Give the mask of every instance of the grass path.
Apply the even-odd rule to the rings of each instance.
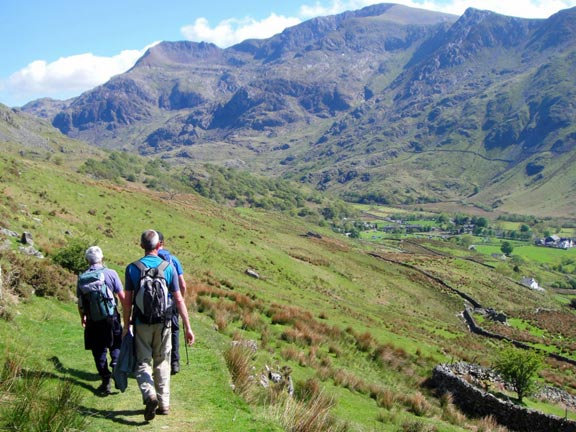
[[[83,349],[83,333],[75,305],[42,298],[34,298],[27,302],[16,305],[17,314],[11,322],[0,321],[0,356],[3,364],[6,354],[19,357],[24,370],[30,372],[43,372],[51,377],[50,386],[55,386],[58,379],[70,379],[82,395],[81,410],[90,414],[85,431],[225,431],[276,431],[281,430],[274,422],[267,420],[264,412],[257,412],[234,394],[230,386],[229,375],[221,353],[226,347],[226,340],[211,328],[209,322],[204,322],[202,316],[192,318],[192,325],[197,337],[196,345],[188,348],[189,364],[186,364],[186,353],[183,346],[181,353],[183,361],[181,372],[172,377],[171,394],[171,413],[167,416],[157,416],[150,424],[144,421],[142,400],[135,379],[129,379],[127,390],[122,394],[116,389],[111,396],[101,397],[94,391],[100,382],[90,352]],[[0,403],[2,411],[8,408]]]

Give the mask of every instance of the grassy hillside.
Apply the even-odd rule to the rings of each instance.
[[[300,218],[277,213],[217,205],[197,195],[153,192],[135,183],[118,184],[93,181],[44,158],[18,159],[5,152],[0,157],[0,214],[3,228],[16,233],[31,232],[35,245],[47,258],[25,258],[7,251],[19,248],[18,238],[1,233],[0,264],[4,278],[0,326],[0,360],[16,370],[14,382],[32,383],[35,377],[46,377],[46,388],[39,399],[47,399],[65,381],[79,399],[74,408],[87,415],[81,430],[164,430],[240,431],[307,430],[439,430],[443,431],[486,430],[486,421],[465,418],[449,401],[437,399],[423,384],[436,363],[463,360],[491,364],[499,345],[470,334],[460,316],[465,301],[448,288],[457,289],[510,316],[529,320],[536,308],[546,308],[567,319],[574,315],[551,294],[529,291],[499,272],[455,254],[442,256],[411,248],[399,241],[374,246],[348,238]],[[145,228],[161,229],[167,240],[167,246],[184,264],[189,290],[187,298],[198,343],[189,349],[189,363],[173,380],[173,413],[144,426],[140,396],[133,379],[126,393],[100,399],[94,391],[98,384],[90,353],[83,350],[82,332],[72,296],[74,276],[50,262],[53,255],[76,240],[102,246],[107,265],[122,274],[126,265],[140,256],[139,235]],[[260,376],[266,366],[291,368],[300,406],[295,406],[249,382],[248,375]],[[571,391],[576,387],[573,368],[563,364],[547,363],[544,377]],[[5,394],[0,400],[1,419],[11,419],[18,401],[8,372],[4,372],[0,385]],[[335,418],[320,428],[298,428],[293,422],[307,411],[324,412],[322,406]],[[576,340],[576,336],[538,323],[549,334],[549,344],[565,351]],[[256,341],[258,348],[255,352],[234,352],[230,341]],[[320,408],[306,404],[305,392],[326,395]],[[42,285],[54,285],[54,273],[63,275],[57,300]],[[245,360],[241,374],[232,359]],[[259,279],[245,273],[248,268],[258,273]],[[245,376],[244,387],[236,379]]]

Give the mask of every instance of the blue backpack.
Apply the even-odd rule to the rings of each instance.
[[[105,284],[104,268],[89,270],[81,274],[78,279],[78,285],[81,295],[79,299],[81,308],[86,315],[88,320],[93,321],[101,321],[105,319],[113,317],[115,313],[115,303],[113,295],[110,289]]]

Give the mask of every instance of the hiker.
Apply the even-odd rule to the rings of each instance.
[[[171,341],[172,345],[171,356],[171,374],[173,375],[177,374],[180,370],[179,337],[179,314],[175,303],[173,302],[171,332]],[[178,280],[182,297],[185,297],[186,290],[187,286],[184,277],[184,270],[178,258],[165,249],[165,243],[163,234],[160,231],[156,230],[158,234],[160,242],[160,248],[157,255],[166,261],[171,262],[174,266],[178,276]]]
[[[97,391],[105,395],[111,394],[111,371],[117,363],[120,351],[122,333],[122,329],[115,296],[122,302],[124,298],[124,292],[122,283],[116,271],[105,267],[103,263],[103,252],[99,246],[91,246],[85,252],[85,258],[89,265],[88,270],[79,275],[77,285],[78,308],[84,333],[84,342],[86,351],[91,349],[98,373],[102,381]],[[107,359],[108,351],[110,355],[110,368]]]
[[[152,420],[156,414],[165,415],[169,414],[170,394],[170,370],[171,330],[170,304],[160,306],[147,299],[154,298],[152,286],[160,285],[170,292],[182,319],[185,335],[185,341],[190,345],[194,344],[195,337],[190,325],[187,309],[181,293],[174,265],[163,260],[158,255],[160,244],[158,233],[153,230],[146,230],[141,234],[140,244],[146,255],[127,266],[125,273],[125,293],[123,305],[124,334],[128,333],[129,325],[133,325],[134,339],[136,354],[136,377],[145,406],[144,417],[146,421]],[[163,295],[166,302],[167,293]],[[151,296],[143,296],[147,292]],[[164,316],[159,316],[160,311]],[[163,278],[165,282],[159,282]]]

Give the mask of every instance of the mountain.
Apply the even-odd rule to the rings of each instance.
[[[72,139],[64,135],[46,121],[21,111],[0,104],[0,145],[3,153],[10,152],[16,152],[21,156],[32,159],[51,160],[74,167],[78,166],[91,156],[101,156],[104,152],[84,142]]]
[[[352,201],[418,205],[454,201],[504,211],[554,216],[576,208],[574,166],[576,135],[574,98],[576,90],[573,78],[576,65],[575,22],[576,8],[563,10],[547,19],[521,19],[469,8],[461,17],[391,4],[381,4],[342,14],[312,19],[265,40],[248,40],[224,50],[208,43],[163,42],[148,50],[131,70],[78,97],[64,102],[42,100],[23,106],[21,110],[44,117],[64,133],[100,147],[158,155],[177,164],[215,163],[238,167],[308,183]]]

